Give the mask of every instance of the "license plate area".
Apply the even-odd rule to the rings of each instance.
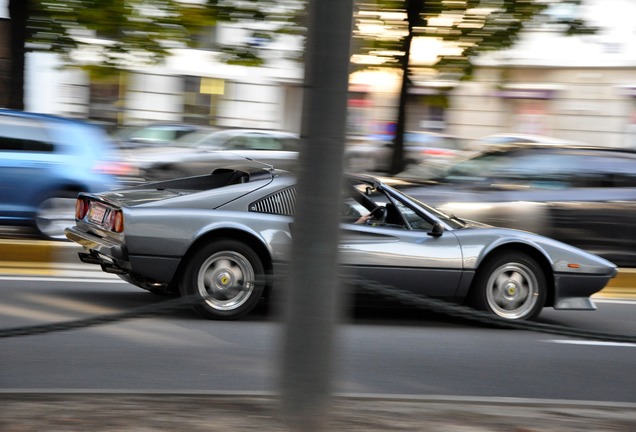
[[[93,203],[89,209],[88,218],[90,222],[101,224],[104,220],[107,211],[106,207],[99,204]]]

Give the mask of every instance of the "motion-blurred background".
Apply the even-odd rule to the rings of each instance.
[[[466,2],[357,0],[351,47],[346,170],[384,175],[412,194],[457,215],[499,225],[535,231],[585,248],[624,266],[635,267],[636,234],[632,216],[636,206],[636,44],[635,3],[629,0],[497,1]],[[0,106],[15,110],[0,110],[0,167],[2,171],[0,222],[3,226],[34,227],[36,235],[58,238],[77,191],[110,188],[137,182],[205,173],[217,166],[247,157],[285,169],[295,169],[302,118],[306,10],[304,1],[286,0],[250,2],[190,0],[172,1],[0,0]],[[102,131],[75,136],[69,123],[42,117],[25,118],[21,111],[53,115],[96,126]]]

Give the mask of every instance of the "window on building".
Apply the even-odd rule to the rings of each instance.
[[[412,94],[408,95],[407,102],[408,103],[406,129],[408,131],[421,131],[444,132],[446,128],[446,110],[448,106],[448,99],[446,95],[442,93],[436,94]]]
[[[89,101],[89,113],[88,117],[95,122],[102,124],[106,127],[113,127],[119,123],[119,115],[122,110],[123,101],[120,97],[120,83],[116,80],[111,81],[90,82]]]
[[[224,80],[214,78],[190,76],[184,76],[184,121],[188,123],[206,125],[217,125],[217,112],[219,101],[225,90],[225,84]]]

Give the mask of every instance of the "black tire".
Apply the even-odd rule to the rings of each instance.
[[[545,305],[547,295],[546,280],[545,274],[537,262],[526,254],[514,251],[496,255],[484,262],[477,272],[471,293],[470,304],[475,308],[489,313],[505,320],[515,321],[535,319]]]
[[[264,289],[264,266],[256,253],[248,246],[243,243],[233,240],[219,240],[200,248],[193,254],[186,265],[179,284],[179,291],[182,296],[198,296],[203,300],[194,306],[195,311],[205,318],[228,320],[240,318],[254,309],[261,299]]]

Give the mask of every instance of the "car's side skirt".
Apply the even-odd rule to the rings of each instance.
[[[362,283],[366,280],[380,284],[386,287],[394,287],[430,297],[450,299],[464,298],[472,279],[472,273],[457,269],[452,269],[393,267],[347,266],[346,269],[349,275],[354,276],[357,283]]]

